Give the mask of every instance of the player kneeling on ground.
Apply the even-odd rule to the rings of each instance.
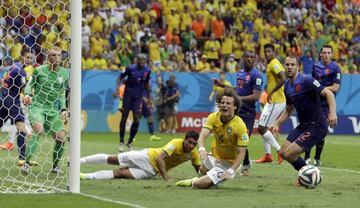
[[[244,158],[249,141],[246,125],[240,117],[236,115],[238,110],[240,109],[241,103],[237,96],[232,88],[225,88],[222,96],[221,97],[220,110],[209,115],[206,122],[201,131],[199,141],[199,151],[202,162],[199,174],[204,174],[199,178],[194,178],[180,181],[175,184],[178,186],[183,186],[203,189],[210,188],[215,185],[217,186],[221,184],[225,181],[235,176],[235,170],[238,169]],[[205,140],[211,133],[214,134],[215,139],[212,144],[212,156],[208,155],[205,149]]]
[[[194,131],[190,131],[185,134],[185,139],[173,139],[163,147],[159,148],[151,148],[138,151],[132,151],[120,153],[117,155],[97,154],[81,158],[80,163],[82,164],[89,163],[96,164],[105,163],[115,165],[120,165],[120,168],[112,170],[104,170],[91,173],[80,173],[80,179],[118,179],[122,178],[129,179],[147,179],[152,178],[160,174],[164,180],[169,181],[170,177],[167,172],[171,169],[189,160],[191,160],[196,172],[198,172],[201,164],[199,154],[195,148],[199,137],[198,133]]]
[[[285,60],[285,64],[286,74],[288,79],[284,86],[286,98],[286,109],[277,120],[273,128],[275,135],[279,136],[279,126],[287,120],[295,108],[299,121],[299,125],[289,133],[287,140],[280,151],[281,156],[291,164],[296,170],[300,170],[304,166],[306,166],[304,159],[299,156],[302,153],[311,149],[315,145],[323,141],[328,131],[328,124],[333,128],[335,127],[337,122],[335,98],[333,93],[329,90],[320,85],[320,83],[312,77],[303,75],[298,73],[299,67],[299,63],[297,57],[293,56],[288,56]],[[329,109],[328,119],[324,117],[322,112],[321,103],[319,97],[322,96],[326,98]]]

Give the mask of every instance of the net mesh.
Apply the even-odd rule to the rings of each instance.
[[[69,17],[69,0],[2,0],[0,4],[0,45],[1,89],[0,93],[1,101],[0,111],[2,128],[0,139],[0,193],[28,193],[59,192],[68,190],[68,156],[67,142],[64,143],[64,154],[59,158],[59,148],[55,149],[54,133],[59,132],[57,126],[62,126],[65,133],[62,137],[64,142],[68,139],[67,126],[68,119],[59,116],[64,108],[61,104],[61,96],[66,96],[67,81],[69,62],[69,38],[70,34]],[[19,112],[15,113],[11,111],[16,104],[20,106],[25,115],[26,136],[25,143],[26,151],[25,156],[27,156],[30,148],[31,141],[37,136],[33,143],[37,145],[37,150],[32,152],[33,156],[28,162],[30,166],[29,172],[23,171],[25,160],[17,144],[20,132],[13,123],[19,123]],[[51,115],[46,109],[42,109],[45,113],[43,124],[45,132],[36,133],[30,124],[29,117],[34,117],[32,108],[36,99],[38,100],[44,99],[44,103],[49,102],[47,106],[51,106],[58,111]],[[61,75],[57,74],[52,82],[50,75],[44,79],[44,74],[35,73],[39,66],[50,62],[49,52],[55,48],[59,49],[61,57],[59,64],[63,70]],[[31,90],[33,104],[26,106],[14,103],[9,106],[9,100],[16,100],[19,93],[32,79],[38,87]],[[53,98],[46,94],[42,94],[44,90],[52,90],[61,89]],[[62,171],[54,171],[54,157],[61,159],[56,166]],[[26,74],[23,78],[20,71],[13,73],[14,68],[23,68]],[[20,97],[21,103],[26,95],[22,93]],[[58,116],[61,120],[52,119],[51,117]],[[20,85],[16,83],[21,81],[26,84]],[[61,125],[55,122],[61,121]]]

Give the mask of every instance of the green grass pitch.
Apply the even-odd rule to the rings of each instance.
[[[285,161],[281,166],[275,163],[269,164],[253,164],[250,175],[246,177],[237,175],[235,179],[226,182],[222,187],[208,190],[193,190],[189,188],[174,187],[176,181],[196,176],[195,171],[189,162],[182,165],[170,171],[171,182],[164,182],[160,177],[149,180],[131,180],[81,181],[81,192],[88,196],[67,193],[49,194],[0,194],[0,207],[35,207],[39,208],[74,207],[78,208],[105,207],[127,207],[131,206],[144,207],[264,207],[360,207],[360,138],[355,136],[328,136],[326,142],[322,157],[323,167],[320,168],[323,176],[323,181],[317,189],[309,190],[295,186],[297,172]],[[117,154],[118,134],[82,134],[81,149],[81,156],[99,153]],[[147,134],[138,134],[135,143],[137,149],[149,147],[160,147],[173,138],[182,138],[183,134],[170,135],[166,134],[159,135],[164,139],[158,142],[149,142]],[[249,148],[251,159],[256,159],[262,155],[263,149],[260,136],[256,134],[251,139]],[[4,168],[12,166],[10,174],[19,174],[18,167],[7,159],[2,162],[0,171],[1,185],[7,185],[4,181],[8,173]],[[112,169],[118,167],[107,165],[82,165],[81,172],[91,172],[103,169]],[[12,152],[0,151],[0,157],[16,157],[16,148]],[[45,154],[39,154],[36,159],[41,163],[45,161]],[[33,167],[33,173],[40,173],[40,167]],[[49,150],[52,145],[51,141],[42,149]],[[39,175],[38,182],[46,179],[46,175]],[[43,172],[49,171],[47,165],[43,165]],[[282,135],[279,143],[283,143],[286,136]],[[209,149],[211,137],[207,143]],[[94,198],[88,198],[89,194]],[[62,162],[64,167],[66,162]]]

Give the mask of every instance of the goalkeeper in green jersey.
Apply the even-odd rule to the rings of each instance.
[[[63,121],[69,116],[66,107],[66,99],[65,94],[69,75],[69,71],[61,66],[61,48],[55,47],[49,51],[48,58],[48,63],[40,66],[36,68],[25,89],[25,95],[23,100],[24,104],[29,106],[29,119],[33,129],[33,137],[29,140],[26,155],[26,163],[22,166],[21,171],[26,174],[30,174],[30,161],[37,148],[39,136],[44,133],[51,134],[55,141],[53,153],[52,173],[62,173],[58,165],[60,159],[64,151],[64,146],[66,135],[64,128]]]

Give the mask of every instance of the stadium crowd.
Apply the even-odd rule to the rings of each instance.
[[[275,44],[277,56],[281,62],[290,53],[300,57],[303,73],[311,73],[313,63],[318,60],[318,55],[322,46],[328,44],[334,48],[334,59],[340,63],[342,72],[352,74],[360,73],[359,65],[360,61],[359,53],[360,29],[359,2],[347,0],[328,1],[306,0],[283,0],[277,1],[257,0],[184,0],[111,0],[107,1],[97,0],[85,0],[83,4],[82,40],[83,46],[83,69],[123,69],[131,63],[134,56],[140,52],[148,55],[148,64],[154,72],[163,71],[216,72],[220,71],[231,72],[237,71],[242,65],[240,58],[243,52],[248,49],[256,51],[256,62],[257,68],[264,71],[267,66],[262,48],[267,43]]]

